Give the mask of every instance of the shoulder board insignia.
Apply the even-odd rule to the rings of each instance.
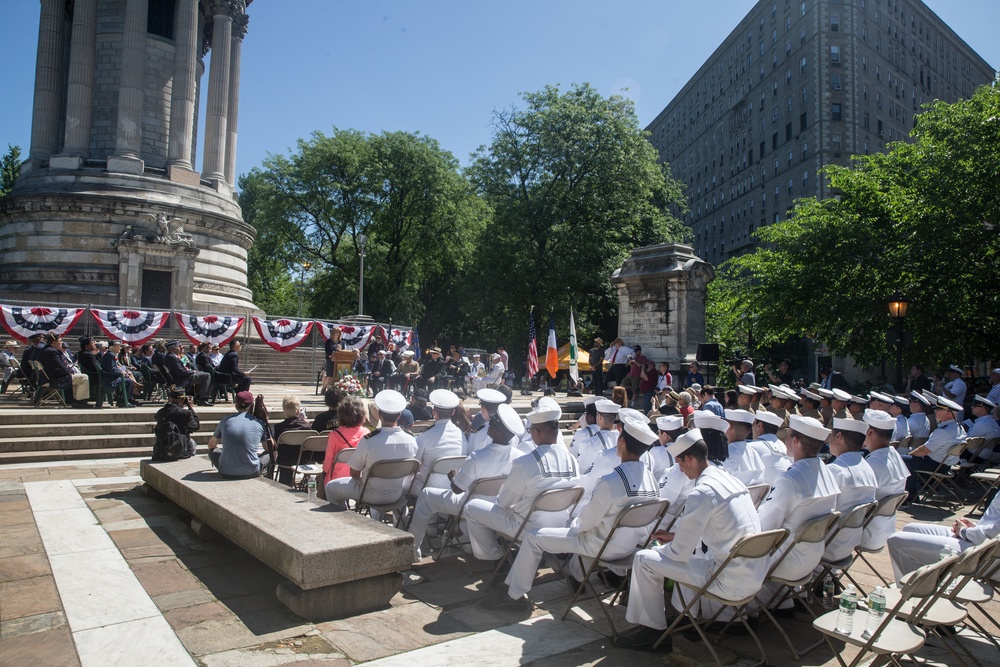
[[[365,439],[371,438],[377,435],[381,432],[381,428],[378,428],[363,437],[367,438]]]

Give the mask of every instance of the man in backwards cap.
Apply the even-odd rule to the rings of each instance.
[[[350,478],[336,478],[327,482],[325,487],[326,495],[331,504],[346,507],[346,500],[358,500],[364,483],[364,476],[376,462],[386,460],[414,458],[417,452],[417,444],[413,436],[400,429],[397,424],[400,415],[406,407],[406,400],[403,395],[393,390],[383,390],[373,399],[379,413],[382,426],[363,437],[349,460]],[[365,492],[367,501],[376,504],[392,503],[406,490],[410,481],[409,477],[398,479],[370,479]],[[378,517],[373,510],[373,519]]]
[[[421,559],[421,546],[429,524],[435,514],[457,516],[467,491],[479,479],[507,475],[514,459],[521,454],[511,446],[512,440],[522,434],[524,428],[518,415],[511,406],[503,404],[498,406],[486,428],[490,438],[489,444],[472,452],[459,470],[449,471],[450,489],[425,488],[421,491],[415,504],[414,515],[408,530],[414,537],[414,543],[417,549],[417,560]]]
[[[549,489],[574,486],[579,478],[578,464],[565,446],[556,446],[562,410],[544,405],[527,414],[528,430],[535,447],[530,453],[515,459],[507,479],[502,485],[496,502],[473,498],[466,506],[465,513],[470,540],[475,557],[481,560],[497,561],[504,555],[494,530],[513,537],[527,516],[536,497]],[[533,517],[527,528],[564,526],[568,520],[565,513],[543,512]]]
[[[508,587],[507,593],[500,592],[482,603],[485,608],[498,610],[527,611],[533,607],[528,595],[543,553],[568,553],[592,557],[596,556],[621,510],[638,500],[654,500],[658,498],[658,486],[649,469],[639,459],[657,439],[647,424],[631,419],[623,422],[623,429],[616,443],[616,447],[621,463],[609,473],[599,478],[589,499],[582,511],[567,527],[542,528],[530,531],[524,540],[506,580]],[[636,544],[645,541],[649,528],[619,529],[601,557],[611,559],[621,559],[635,552]],[[571,557],[568,564],[569,574],[578,589],[583,575],[578,558]]]
[[[667,626],[663,588],[663,578],[675,580],[674,607],[681,609],[678,587],[683,587],[685,600],[690,600],[694,591],[702,587],[727,557],[733,545],[742,538],[760,532],[761,525],[746,486],[719,467],[709,464],[707,447],[698,428],[681,436],[667,448],[686,477],[695,482],[673,532],[659,531],[653,535],[664,545],[639,551],[635,556],[626,617],[629,622],[639,624],[638,631],[618,638],[617,646],[649,651]],[[757,559],[743,564],[735,560],[709,588],[712,593],[728,599],[743,599],[759,590],[767,569],[766,559]],[[672,649],[669,637],[657,650],[668,652]],[[715,611],[702,608],[701,617],[710,617]]]
[[[463,432],[451,420],[455,410],[460,406],[460,398],[448,389],[439,389],[431,392],[429,397],[435,422],[426,430],[418,435],[416,441],[418,446],[416,458],[422,463],[413,487],[415,493],[426,486],[433,488],[448,488],[450,484],[443,474],[430,474],[431,469],[439,458],[465,455]]]
[[[907,478],[910,474],[898,452],[890,444],[895,421],[886,411],[867,409],[864,416],[864,421],[868,428],[863,446],[864,451],[868,452],[866,461],[872,469],[878,482],[875,495],[877,501],[887,496],[902,493],[905,489]],[[895,515],[890,516],[874,516],[864,530],[861,542],[861,546],[867,549],[876,550],[883,548],[889,535],[895,531],[896,522]]]
[[[948,448],[967,439],[964,428],[955,420],[961,410],[960,405],[941,395],[937,400],[934,413],[938,424],[925,443],[918,447],[902,458],[911,474],[906,485],[908,496],[907,503],[913,503],[925,477],[916,473],[920,471],[934,471],[942,462],[946,465],[956,465],[960,459],[956,456],[948,456]]]

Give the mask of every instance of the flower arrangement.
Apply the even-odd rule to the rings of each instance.
[[[340,392],[346,396],[360,396],[364,391],[362,384],[356,376],[349,374],[344,374],[336,381],[335,386]]]

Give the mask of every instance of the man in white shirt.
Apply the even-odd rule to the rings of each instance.
[[[495,503],[480,499],[471,499],[465,509],[469,536],[475,558],[495,562],[503,556],[503,549],[498,545],[496,531],[512,537],[526,518],[537,496],[550,489],[570,487],[576,485],[579,479],[578,463],[565,446],[556,445],[562,410],[545,405],[527,414],[528,428],[535,447],[531,452],[514,460],[508,477],[501,488]],[[532,517],[529,528],[565,526],[569,519],[568,514],[544,512]]]
[[[675,582],[674,606],[679,608],[679,588],[684,587],[685,599],[690,599],[694,591],[703,586],[727,557],[733,545],[743,537],[761,532],[761,525],[745,485],[719,467],[709,464],[707,447],[699,429],[693,429],[668,446],[668,450],[684,473],[694,484],[672,532],[659,531],[653,535],[664,545],[640,551],[635,555],[626,619],[640,626],[636,631],[619,637],[616,646],[649,651],[667,627],[663,580],[668,577]],[[744,563],[736,563],[728,567],[709,589],[712,593],[728,599],[744,598],[758,591],[767,570],[766,558]],[[657,650],[667,652],[673,650],[669,637]]]
[[[595,437],[600,428],[597,424],[597,413],[595,405],[600,396],[594,395],[589,395],[583,398],[584,411],[579,420],[580,428],[577,429],[573,436],[569,447],[572,454],[578,458],[581,444]]]
[[[897,442],[901,442],[910,435],[908,419],[903,410],[909,406],[909,399],[906,395],[894,396],[894,401],[888,407],[887,412],[896,419],[896,426],[895,426],[892,439]]]
[[[628,505],[638,500],[650,500],[658,498],[657,484],[650,471],[639,459],[657,438],[646,424],[634,419],[624,421],[622,432],[615,445],[621,464],[598,480],[581,513],[566,527],[554,527],[531,530],[524,539],[506,581],[509,590],[505,593],[501,592],[481,602],[484,608],[503,611],[529,611],[533,606],[527,594],[530,590],[543,553],[572,554],[567,565],[571,578],[578,587],[583,574],[575,554],[592,557],[596,555],[610,532],[619,513]],[[637,543],[644,542],[651,527],[643,529],[619,529],[603,554],[604,559],[617,559],[624,558],[635,552]]]
[[[892,431],[896,422],[886,411],[867,409],[863,420],[868,426],[863,449],[869,453],[865,459],[874,472],[877,482],[875,497],[880,500],[887,496],[901,493],[905,490],[907,478],[910,474],[897,450],[890,446]],[[890,516],[877,516],[873,518],[863,532],[861,544],[865,549],[878,550],[884,546],[887,538],[895,531],[895,515]]]
[[[967,386],[964,380],[964,372],[962,368],[956,365],[950,365],[946,372],[947,380],[947,384],[938,379],[935,384],[935,389],[941,394],[955,402],[960,408],[955,417],[960,423],[963,419],[963,408],[967,391]]]
[[[451,487],[449,481],[444,474],[438,473],[430,475],[431,469],[439,458],[465,455],[464,437],[462,431],[450,420],[460,403],[459,397],[448,389],[438,389],[431,392],[429,397],[435,422],[416,437],[417,451],[415,458],[422,463],[413,486],[413,494],[417,493],[425,487],[444,489]]]
[[[619,436],[615,425],[621,406],[600,396],[594,403],[597,430],[592,438],[578,442],[575,453],[581,473],[587,472],[593,464],[595,459],[603,452],[610,449],[616,448]]]
[[[984,443],[1000,437],[1000,425],[992,415],[997,405],[982,396],[976,395],[971,408],[972,418],[965,421],[964,425],[967,430],[967,438],[983,437]],[[976,457],[976,461],[988,460],[993,452],[993,445],[988,448],[981,448]],[[967,452],[961,457],[970,459],[975,452]]]
[[[837,458],[827,466],[840,490],[836,500],[836,510],[841,513],[841,522],[858,506],[875,501],[878,483],[874,471],[862,455],[862,449],[869,427],[863,420],[834,418],[829,444],[830,452]],[[824,555],[825,560],[838,561],[851,555],[862,539],[863,531],[861,527],[852,529],[842,528],[827,546]]]
[[[943,396],[938,396],[935,408],[935,415],[938,426],[931,434],[926,443],[918,447],[902,458],[911,474],[907,482],[908,499],[906,503],[912,503],[926,477],[915,473],[919,471],[935,471],[940,464],[955,465],[960,459],[956,456],[948,456],[948,448],[967,439],[964,429],[956,420],[956,416],[961,412],[959,404]]]
[[[792,465],[792,459],[788,455],[786,446],[777,436],[778,431],[785,425],[786,419],[773,412],[761,410],[754,414],[755,420],[752,426],[752,439],[747,443],[749,448],[753,449],[760,457],[764,466],[761,481],[770,485]]]
[[[923,394],[915,390],[910,392],[909,401],[909,406],[911,413],[907,420],[909,435],[913,438],[927,438],[930,434],[930,423],[926,411],[931,405],[930,401]]]
[[[605,352],[605,361],[610,365],[609,374],[616,384],[616,386],[621,386],[623,381],[627,374],[629,369],[629,357],[633,355],[634,351],[630,348],[625,346],[622,338],[616,338]]]
[[[726,435],[729,445],[729,455],[724,464],[725,470],[748,486],[761,483],[764,476],[765,464],[753,447],[748,446],[747,440],[750,436],[755,413],[739,409],[726,409],[725,414],[725,419],[728,424]]]
[[[408,529],[414,537],[414,543],[417,550],[416,559],[420,560],[422,543],[431,519],[438,514],[456,516],[461,508],[466,493],[477,480],[509,474],[513,460],[521,454],[511,446],[511,442],[523,432],[524,428],[515,410],[510,405],[500,405],[486,428],[491,440],[489,444],[471,453],[459,470],[447,473],[451,488],[423,488],[417,499],[412,520]]]

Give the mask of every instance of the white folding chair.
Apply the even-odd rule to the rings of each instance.
[[[752,501],[755,508],[758,508],[770,492],[771,486],[766,483],[762,483],[749,486],[748,489]]]
[[[957,584],[950,596],[954,601],[964,605],[971,605],[977,609],[983,617],[987,619],[1000,630],[1000,624],[997,620],[996,616],[986,610],[983,605],[992,600],[996,591],[996,584],[991,578],[996,576],[997,571],[1000,566],[1000,537],[995,537],[979,546],[984,549],[979,556],[980,562],[980,568],[978,572]],[[966,622],[970,624],[1000,651],[1000,646],[995,635],[986,630],[973,614],[969,614]],[[991,548],[985,548],[991,544]]]
[[[434,475],[447,475],[451,470],[460,468],[462,464],[466,461],[467,457],[459,455],[457,456],[448,456],[437,459],[429,468],[427,474],[427,479],[423,480],[423,488],[427,488],[427,482]],[[417,482],[417,478],[415,475],[406,494],[409,507],[415,506],[416,496],[421,489],[414,490]],[[412,520],[412,512],[411,512],[404,528],[408,529],[409,525]]]
[[[449,516],[442,531],[443,537],[440,549],[432,557],[436,561],[445,556],[449,547],[454,547],[460,553],[465,553],[460,538],[459,529],[466,505],[473,498],[496,498],[503,483],[507,480],[507,475],[476,479],[465,493],[457,514],[453,516]],[[471,566],[467,560],[466,565],[471,575]]]
[[[1000,468],[991,468],[984,471],[970,474],[970,478],[979,484],[983,490],[983,494],[980,499],[967,514],[967,516],[980,511],[985,512],[992,492],[1000,486]]]
[[[961,469],[959,465],[945,463],[952,457],[959,457],[965,451],[967,440],[950,446],[947,450],[946,456],[933,471],[919,470],[915,472],[923,478],[923,483],[916,495],[917,502],[928,503],[931,499],[932,493],[945,501],[948,495],[960,506],[965,503],[960,495],[960,490],[956,484],[957,474]]]
[[[323,472],[322,461],[328,445],[328,440],[326,436],[318,435],[311,435],[303,440],[299,450],[297,462],[294,467],[295,473],[302,476],[298,488],[305,489],[310,476],[320,476]],[[319,456],[319,464],[315,462],[317,452]],[[309,463],[303,463],[303,459],[309,461]]]
[[[851,530],[858,531],[859,544],[853,546],[850,554],[846,557],[836,561],[828,560],[824,554],[819,563],[820,573],[812,579],[821,583],[829,573],[839,580],[839,576],[845,576],[857,558],[856,551],[863,536],[863,531],[869,520],[878,507],[877,500],[857,506],[843,514],[828,536],[826,542],[828,548],[844,530]],[[859,588],[859,595],[863,595],[862,589]],[[836,575],[839,570],[840,575]]]
[[[877,501],[877,505],[868,517],[863,529],[878,517],[894,517],[899,507],[906,499],[908,495],[905,491],[897,494],[888,495]],[[884,545],[877,549],[869,549],[860,544],[854,549],[856,557],[864,563],[882,582],[887,588],[891,583],[864,555],[878,553],[885,549]],[[844,574],[854,585],[861,595],[865,594],[864,589],[846,569]]]
[[[372,510],[379,512],[382,517],[391,512],[394,518],[394,526],[399,527],[407,502],[406,491],[409,486],[411,476],[416,474],[419,470],[420,464],[418,460],[410,458],[379,461],[373,464],[363,475],[364,479],[356,508],[357,513],[363,513],[367,511],[370,515]],[[373,503],[365,496],[371,479],[399,480],[399,493],[398,497],[388,502]]]
[[[301,447],[302,443],[309,437],[319,435],[315,430],[308,429],[306,430],[298,430],[284,431],[279,437],[275,448],[276,455],[282,448]],[[296,454],[296,464],[277,464],[274,466],[275,480],[280,470],[294,470],[298,464],[298,454]]]

